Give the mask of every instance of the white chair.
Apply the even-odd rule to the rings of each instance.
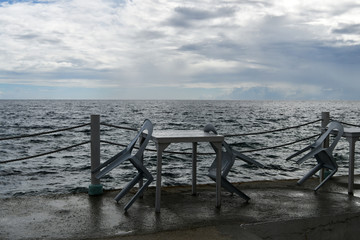
[[[231,193],[235,193],[241,197],[248,202],[251,199],[245,194],[228,181],[226,177],[231,169],[235,161],[236,156],[237,157],[246,162],[257,166],[263,168],[264,166],[260,163],[239,152],[234,150],[224,141],[222,143],[223,149],[221,154],[222,158],[221,179],[221,186]],[[216,181],[216,161],[215,159],[209,170],[208,176],[213,180]],[[204,132],[211,132],[218,134],[213,125],[209,124],[204,127]],[[218,151],[216,147],[211,144],[214,150]]]
[[[125,149],[114,156],[102,164],[92,172],[96,173],[95,177],[99,179],[102,177],[125,161],[129,160],[133,165],[137,169],[138,173],[134,179],[130,182],[127,185],[115,198],[117,202],[127,193],[134,187],[134,185],[144,178],[148,180],[143,184],[143,185],[126,205],[123,210],[127,211],[135,201],[146,189],[153,180],[153,177],[150,173],[144,166],[141,159],[144,151],[150,139],[153,130],[153,126],[150,120],[146,119],[143,124],[140,130],[135,137]],[[133,150],[138,139],[141,139],[139,149],[133,154]],[[141,137],[144,130],[147,134],[145,139]]]
[[[340,123],[333,121],[328,124],[326,128],[327,129],[314,143],[310,145],[290,156],[285,160],[288,160],[309,150],[311,150],[307,154],[296,161],[299,165],[308,159],[314,157],[317,161],[317,165],[301,179],[298,182],[299,185],[306,181],[309,178],[321,169],[326,169],[330,170],[328,175],[314,190],[316,191],[329,179],[337,172],[338,166],[333,156],[333,151],[344,132],[343,127]],[[324,147],[324,141],[328,138],[331,133],[336,135],[329,147]]]

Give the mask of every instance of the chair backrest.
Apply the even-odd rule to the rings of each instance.
[[[338,122],[334,121],[328,124],[328,128],[332,130],[329,130],[334,133],[334,130],[338,130],[336,132],[336,136],[329,148],[331,151],[332,152],[342,136],[344,132],[343,126]]]
[[[222,148],[223,146],[224,150],[222,150],[222,173],[225,177],[227,175],[233,165],[235,161],[235,157],[230,146],[224,141],[222,143]],[[215,128],[212,124],[207,124],[204,128],[204,132],[212,132],[215,134],[217,134],[217,132]],[[210,168],[210,171],[214,169],[216,169],[216,159],[212,164]],[[213,148],[215,152],[217,152],[217,148],[211,143],[210,143]]]
[[[134,155],[137,157],[140,157],[143,153],[152,135],[153,129],[153,125],[150,120],[146,119],[143,124],[141,128],[137,134],[134,138],[129,144],[126,149],[126,151],[131,152],[135,146],[136,143],[142,134],[146,131],[147,131],[147,135],[145,139],[141,144],[138,150]]]
[[[213,132],[211,133],[217,134],[217,132],[215,128],[212,124],[207,124],[204,128],[204,130],[203,131],[208,133]],[[210,144],[216,153],[218,151],[216,147],[211,143]]]
[[[207,124],[204,128],[204,132],[209,132],[207,133],[212,132],[215,134],[217,134],[217,132],[215,128],[212,124]]]
[[[204,128],[204,130],[203,131],[208,133],[213,132],[211,133],[217,134],[217,132],[215,128],[212,124],[207,124]],[[217,148],[215,148],[215,147],[211,142],[210,144],[215,151],[216,152],[217,152]]]
[[[340,139],[342,136],[344,131],[343,127],[339,122],[333,121],[326,126],[326,128],[327,130],[316,140],[315,145],[317,146],[323,143],[325,140],[331,133],[336,134],[336,136],[334,140],[332,142],[327,149],[328,149],[328,151],[332,153],[332,152]]]

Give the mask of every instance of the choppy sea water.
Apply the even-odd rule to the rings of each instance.
[[[0,138],[37,133],[75,126],[90,122],[90,114],[99,114],[102,122],[124,127],[139,128],[145,118],[152,120],[155,129],[202,129],[207,122],[214,124],[220,134],[229,134],[259,132],[304,124],[321,118],[321,112],[329,111],[332,119],[353,124],[360,125],[360,102],[356,101],[206,101],[179,101],[151,100],[147,101],[119,100],[107,101],[87,100],[0,100]],[[90,182],[90,145],[86,144],[75,148],[49,155],[12,163],[0,164],[0,198],[22,195],[29,195],[86,192]],[[286,157],[314,141],[314,139],[279,148],[247,153],[251,157],[264,164],[267,168],[261,169],[248,165],[238,159],[228,177],[230,181],[240,182],[245,181],[301,178],[315,163],[309,160],[300,166],[292,161],[285,161]],[[39,154],[90,140],[90,126],[68,131],[28,138],[0,141],[0,162]],[[265,148],[298,140],[320,133],[320,122],[302,127],[280,132],[257,135],[225,138],[233,148],[239,151]],[[191,185],[191,154],[164,154],[163,167],[163,185]],[[122,188],[134,175],[134,168],[129,164],[124,164],[111,172],[101,181],[106,189]],[[132,131],[101,126],[101,139],[126,145],[137,133]],[[334,152],[339,166],[338,175],[346,175],[348,171],[348,143],[343,138]],[[214,155],[199,155],[198,160],[198,183],[212,182],[207,176],[207,170],[214,159]],[[121,150],[122,147],[101,143],[101,160],[104,161]],[[144,159],[146,166],[155,177],[156,174],[156,152],[147,151]],[[191,144],[172,144],[165,150],[191,153]],[[198,152],[212,152],[210,144],[200,143]],[[148,147],[156,149],[152,142]],[[355,172],[359,173],[358,166]]]

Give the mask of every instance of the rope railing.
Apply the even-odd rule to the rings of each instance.
[[[316,120],[306,123],[294,126],[283,128],[271,130],[258,132],[247,133],[237,134],[229,134],[223,135],[226,137],[231,137],[244,136],[255,135],[271,133],[282,131],[283,131],[287,130],[301,127],[309,125],[323,120],[321,119],[317,119],[319,120]]]
[[[87,124],[83,124],[71,127],[54,130],[37,133],[24,135],[0,138],[0,141],[11,140],[33,137],[49,134],[65,131],[72,130],[78,128],[91,125],[89,124],[91,123],[85,123]],[[0,165],[1,164],[26,160],[34,158],[48,155],[73,148],[76,147],[90,143],[90,141],[86,141],[84,142],[55,150],[43,153],[25,157],[14,159],[2,161],[0,161]],[[121,126],[117,126],[112,124],[101,123],[101,125],[122,129],[136,131],[139,129],[126,127]],[[114,144],[116,143],[112,143],[110,144]]]
[[[79,125],[77,126],[71,127],[55,130],[43,132],[33,134],[23,135],[22,135],[11,137],[0,138],[0,141],[6,140],[10,140],[24,138],[32,137],[37,136],[48,134],[60,132],[74,129],[79,128],[90,125],[90,123],[86,123],[86,124]]]
[[[66,150],[86,144],[90,143],[90,141],[86,141],[81,143],[76,144],[66,147],[62,148],[52,151],[35,155],[30,156],[16,159],[1,161],[0,164],[8,163],[13,162],[21,161],[29,159],[34,158],[51,154]]]
[[[287,143],[281,144],[282,145],[277,145],[270,147],[261,148],[257,149],[248,150],[238,151],[241,153],[245,153],[261,151],[272,149],[274,149],[287,146],[294,144],[311,139],[320,135],[318,134],[317,134],[302,139]],[[106,143],[111,145],[122,146],[120,147],[125,147],[128,145],[116,143],[110,141],[102,140],[101,141],[102,143]],[[166,151],[165,149],[164,153],[177,154],[182,154],[186,155],[186,154],[190,155],[193,153],[189,152],[170,151]],[[212,155],[216,153],[204,153],[198,152],[197,155]],[[148,151],[156,152],[158,150],[154,149],[150,149],[146,148],[147,152]],[[138,149],[137,145],[133,148]]]
[[[243,136],[256,135],[270,133],[278,132],[301,127],[316,123],[323,119],[319,119],[313,121],[298,125],[289,127],[271,130],[265,131],[248,133],[236,134],[225,134],[224,137],[232,137]],[[44,153],[34,155],[21,158],[2,161],[0,161],[0,164],[21,161],[51,154],[66,150],[83,145],[90,143],[92,141],[86,141],[81,143],[51,151]],[[32,137],[37,136],[65,131],[74,129],[79,128],[90,125],[90,123],[85,123],[87,124],[83,124],[71,127],[55,130],[37,133],[33,134],[23,135],[11,137],[0,138],[0,141]],[[314,135],[309,137],[288,143],[283,144],[274,146],[257,149],[255,149],[240,151],[242,153],[254,152],[278,148],[294,144],[303,141],[310,139],[319,135]],[[100,123],[100,125],[121,129],[129,130],[134,131],[138,131],[138,129],[134,128],[119,126],[112,124],[104,123]],[[119,146],[126,147],[127,145],[112,142],[104,140],[100,140],[100,142]],[[164,151],[164,153],[177,154],[193,154],[189,152],[170,151]],[[200,155],[211,155],[215,153],[197,153]],[[156,149],[148,149],[146,150],[156,152]]]
[[[112,127],[120,129],[130,130],[134,131],[138,131],[138,129],[134,128],[127,127],[114,125],[113,124],[101,123],[100,124],[100,125],[109,126],[107,127]]]
[[[260,151],[272,149],[283,147],[291,145],[304,141],[311,139],[315,137],[319,137],[320,135],[321,134],[317,134],[306,138],[291,142],[279,145],[274,145],[276,146],[262,148],[250,150],[238,151],[241,153],[246,153]]]
[[[332,121],[336,121],[344,125],[346,125],[354,127],[360,127],[360,125],[359,125],[348,123],[345,122],[332,119],[330,120]]]
[[[266,131],[249,133],[241,134],[225,134],[224,137],[246,136],[253,135],[263,134],[277,132],[301,127],[316,123],[317,122],[321,121],[323,119],[319,119],[313,121],[298,125],[284,128]],[[239,152],[244,153],[254,152],[261,151],[278,148],[288,146],[294,144],[311,139],[312,138],[320,136],[317,134],[306,138],[283,144],[274,146],[257,149],[239,151]],[[104,140],[100,140],[100,142],[105,143],[112,145],[118,145],[116,146],[126,147],[127,145]],[[105,125],[106,126],[119,128],[133,130],[138,130],[133,128],[128,128],[117,126],[115,125],[102,123],[101,125]],[[193,154],[189,152],[168,151],[164,151],[164,153],[177,154]],[[196,153],[199,155],[211,155],[215,153],[213,153]],[[156,149],[149,149],[147,148],[146,150],[154,152],[156,152]],[[139,148],[135,146],[135,150]]]
[[[250,133],[232,134],[224,134],[224,137],[231,137],[244,136],[255,135],[271,133],[276,132],[283,131],[287,130],[301,127],[316,123],[317,122],[322,121],[322,119],[317,119],[317,120],[294,126],[292,126],[284,128],[277,129],[265,131],[255,132]],[[120,129],[130,130],[134,131],[138,131],[138,129],[134,128],[127,127],[114,125],[113,124],[101,123],[101,125],[112,127]]]
[[[34,158],[48,155],[62,151],[66,150],[83,145],[90,143],[90,141],[86,141],[84,142],[65,147],[61,148],[51,151],[34,155],[20,158],[2,161],[0,161],[0,164],[3,164],[12,162],[16,162]],[[25,138],[38,136],[55,133],[79,128],[90,125],[90,123],[85,123],[87,124],[83,124],[71,127],[48,131],[32,134],[15,136],[11,137],[0,138],[0,141],[7,140],[11,140]]]
[[[125,147],[128,145],[116,143],[104,140],[102,140],[99,142],[106,143],[111,145],[122,146],[120,147]],[[183,155],[189,154],[193,154],[189,152],[167,151],[165,150],[164,153],[177,154],[185,154]],[[211,155],[215,153],[213,153],[196,153],[199,155]],[[146,148],[147,152],[148,151],[156,152],[158,150],[154,149]],[[136,146],[134,146],[135,149],[140,149]]]

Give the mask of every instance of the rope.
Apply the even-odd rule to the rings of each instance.
[[[279,145],[271,146],[273,147],[268,147],[257,149],[250,150],[238,151],[241,153],[245,153],[254,152],[272,149],[278,148],[294,144],[311,139],[312,138],[320,136],[317,134],[306,138],[291,142]],[[164,151],[164,153],[177,154],[191,155],[193,153],[187,152],[169,151]],[[119,146],[126,147],[127,145],[115,143],[113,142],[102,140],[100,142]],[[197,153],[197,155],[211,155],[216,153]],[[150,149],[146,148],[147,152],[148,151],[156,152],[158,150],[154,149]],[[137,149],[139,148],[135,146],[134,148]]]
[[[357,125],[344,122],[331,119],[331,121],[336,121],[344,125],[346,125],[356,127],[360,127],[360,125]]]
[[[104,140],[100,140],[100,142],[106,143],[108,144],[115,145],[123,147],[127,147],[127,145],[116,143]],[[169,151],[163,151],[164,153],[177,154],[191,154],[193,153],[185,152]],[[210,155],[214,153],[212,153],[196,153],[199,155]],[[146,148],[147,151],[157,152],[157,150],[156,149],[152,149]],[[136,149],[140,149],[136,146],[134,148]]]
[[[84,142],[70,146],[62,148],[52,151],[35,155],[21,158],[17,159],[8,160],[4,161],[0,161],[0,164],[3,164],[13,162],[21,161],[29,159],[34,158],[51,154],[65,150],[76,147],[82,145],[90,143],[90,141],[85,141],[87,142]]]
[[[109,144],[114,145],[115,145],[123,147],[127,147],[127,145],[123,144],[116,143],[104,140],[100,140],[100,142]],[[136,145],[135,148],[137,148]]]
[[[300,142],[311,139],[312,138],[317,137],[320,135],[318,134],[302,139],[288,143],[283,144],[270,147],[268,147],[257,149],[249,150],[239,151],[240,153],[244,153],[260,151],[266,150],[273,149],[286,146],[294,144]]]
[[[303,124],[295,126],[288,127],[279,129],[272,130],[260,132],[247,133],[239,134],[231,134],[223,135],[226,137],[232,137],[241,136],[256,135],[270,133],[281,131],[287,130],[295,128],[301,127],[315,123],[319,121],[322,121],[322,119],[319,119],[317,120]]]
[[[44,153],[12,160],[0,161],[0,164],[21,161],[29,159],[47,155],[62,151],[82,145],[90,143],[90,141],[86,141],[81,143]],[[223,135],[226,137],[244,136],[270,133],[287,130],[295,128],[301,127],[315,123],[323,119],[319,119],[314,121],[299,125],[284,128],[260,132],[247,133],[241,134],[233,134]],[[53,133],[74,129],[90,125],[89,123],[84,124],[72,127],[44,132],[34,134],[24,135],[12,137],[0,138],[0,141],[31,137],[43,135]],[[310,137],[292,142],[265,148],[257,149],[250,150],[240,151],[242,153],[253,152],[271,149],[282,147],[294,144],[303,141],[310,139],[318,135],[318,134]],[[99,124],[110,127],[135,131],[139,130],[135,128],[124,127],[103,123]],[[115,143],[110,141],[100,140],[100,142],[119,146],[126,147],[127,145]],[[191,154],[193,153],[186,152],[168,151],[164,151],[164,153],[177,154]],[[211,155],[215,153],[198,153],[198,155]],[[156,152],[156,149],[147,149],[145,150]],[[358,125],[347,124],[347,125],[358,126]],[[134,148],[138,149],[137,147]]]
[[[117,128],[122,129],[130,130],[134,131],[138,131],[138,129],[134,128],[125,127],[113,125],[112,124],[100,123],[100,124],[105,126]]]
[[[91,124],[89,123],[85,124],[84,124],[72,127],[66,128],[55,130],[43,132],[34,134],[24,135],[17,136],[13,137],[10,137],[0,138],[0,141],[6,140],[10,140],[15,139],[24,138],[38,136],[47,134],[59,132],[63,131],[70,130],[77,128],[83,127]]]

